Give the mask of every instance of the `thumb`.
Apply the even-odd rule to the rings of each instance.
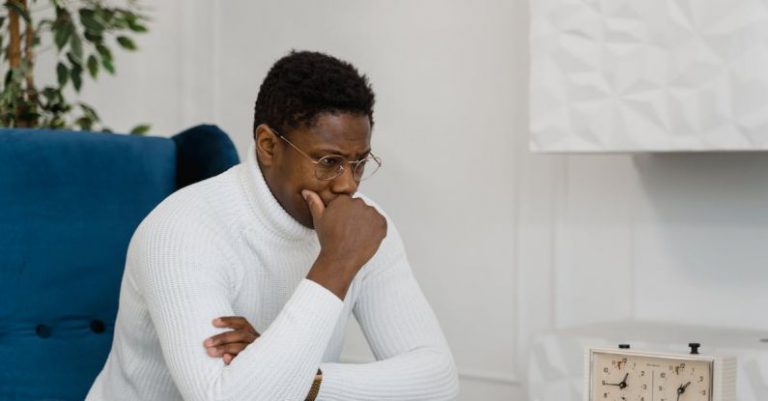
[[[307,203],[313,218],[313,223],[316,227],[319,220],[322,216],[325,210],[325,206],[322,200],[317,193],[309,190],[302,190],[302,195]]]

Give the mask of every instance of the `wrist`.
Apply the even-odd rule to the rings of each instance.
[[[356,272],[354,268],[350,267],[348,262],[335,258],[329,257],[321,253],[308,273],[307,279],[314,281],[329,290],[342,300],[344,299],[347,291]]]
[[[319,391],[323,376],[322,372],[319,368],[318,370],[309,392],[304,401],[315,401],[319,392]]]
[[[356,263],[353,259],[349,257],[349,254],[343,255],[333,251],[328,251],[321,249],[312,268],[325,269],[329,269],[344,275],[350,275],[354,276],[354,273],[359,269],[360,265]]]

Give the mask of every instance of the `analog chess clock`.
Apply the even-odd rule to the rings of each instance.
[[[736,401],[735,389],[736,369],[736,358],[703,355],[698,352],[699,344],[690,343],[691,350],[689,354],[677,354],[645,352],[630,350],[628,345],[621,345],[616,349],[606,349],[596,348],[588,349],[585,356],[585,401]]]

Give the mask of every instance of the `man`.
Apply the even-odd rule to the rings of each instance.
[[[361,181],[376,170],[380,162],[370,149],[374,95],[367,80],[352,65],[321,53],[293,52],[274,64],[261,86],[255,108],[254,141],[245,162],[216,177],[178,191],[159,205],[139,226],[129,247],[112,350],[105,366],[90,391],[87,400],[445,400],[457,397],[457,376],[453,360],[434,315],[414,279],[399,236],[393,224],[369,200],[356,192]],[[377,360],[367,364],[338,364],[345,326],[353,313],[359,323]]]

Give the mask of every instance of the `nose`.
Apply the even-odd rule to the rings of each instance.
[[[336,194],[353,195],[356,191],[359,184],[354,178],[354,175],[351,166],[347,165],[344,169],[340,175],[332,180],[331,186],[331,190]]]

